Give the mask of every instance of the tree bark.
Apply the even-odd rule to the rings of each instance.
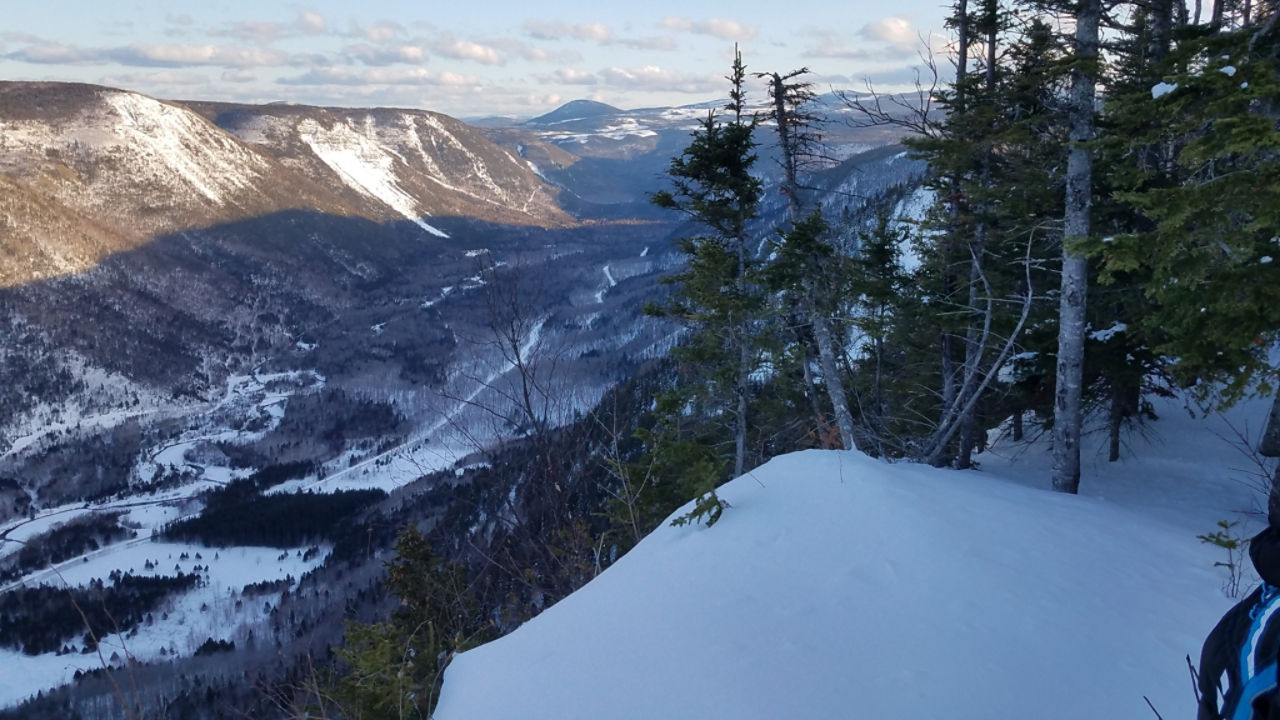
[[[1092,151],[1082,144],[1094,137],[1094,110],[1098,49],[1098,30],[1101,13],[1101,0],[1081,0],[1076,20],[1075,59],[1069,105],[1070,141],[1066,182],[1062,274],[1060,298],[1052,483],[1055,490],[1073,494],[1078,492],[1080,477],[1080,447],[1082,412],[1085,313],[1087,290],[1087,258],[1082,254],[1071,250],[1072,243],[1089,235],[1092,186]]]

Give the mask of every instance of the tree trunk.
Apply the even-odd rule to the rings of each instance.
[[[1023,417],[1025,410],[1020,407],[1014,409],[1012,428],[1013,437],[1011,438],[1016,442],[1022,441],[1024,437],[1024,421]]]
[[[1073,71],[1069,110],[1071,148],[1069,152],[1066,182],[1062,276],[1060,298],[1052,483],[1055,490],[1068,493],[1077,493],[1080,477],[1080,441],[1081,437],[1085,314],[1087,289],[1087,260],[1084,255],[1071,250],[1072,243],[1089,235],[1092,185],[1092,152],[1083,144],[1093,138],[1098,46],[1098,29],[1101,12],[1101,0],[1081,0],[1076,21],[1075,50],[1076,67]]]
[[[1274,458],[1280,457],[1280,388],[1278,388],[1258,450],[1262,456]],[[1268,522],[1273,527],[1280,527],[1280,464],[1278,464],[1273,477],[1269,494],[1268,507]]]
[[[956,74],[957,79],[954,102],[955,113],[959,115],[965,113],[967,99],[962,81],[968,73],[969,38],[969,17],[967,9],[968,0],[956,0],[957,45]],[[956,381],[952,355],[952,336],[944,330],[940,344],[942,379],[942,412],[944,418],[956,401]],[[959,220],[961,208],[960,176],[951,178],[948,213],[950,224],[947,251],[949,255],[959,233]],[[945,282],[948,295],[954,291],[955,278],[949,272]],[[935,452],[929,463],[938,466],[944,465],[943,456]]]
[[[1113,381],[1112,386],[1112,395],[1110,404],[1108,428],[1109,432],[1109,445],[1108,462],[1117,462],[1120,454],[1120,436],[1127,403],[1127,390],[1117,382]]]
[[[955,463],[956,469],[968,469],[972,467],[972,459],[973,449],[976,442],[976,425],[974,412],[970,411],[962,418],[959,432],[960,442]]]
[[[798,117],[787,107],[785,78],[776,72],[769,76],[774,104],[774,118],[776,123],[784,171],[783,189],[787,197],[790,219],[793,225],[800,221],[803,208],[798,178],[803,142],[800,133],[804,132],[805,122],[804,117]],[[841,435],[844,449],[856,449],[853,420],[837,367],[830,324],[817,299],[813,279],[807,279],[805,283],[807,311],[814,329],[825,385]]]
[[[745,463],[748,399],[747,394],[750,377],[750,352],[744,338],[740,345],[740,363],[736,391],[737,396],[735,426],[735,455],[733,476],[738,477],[742,475],[745,469]]]
[[[812,319],[815,337],[817,341],[825,386],[831,399],[844,448],[851,451],[857,449],[854,433],[854,426],[843,385],[836,365],[832,334],[828,320],[821,312],[815,312]],[[810,303],[816,308],[817,303]]]
[[[817,426],[822,449],[830,449],[827,430],[827,419],[818,402],[818,396],[811,365],[812,358],[807,345],[797,332],[796,342],[802,349],[802,374],[808,400]]]
[[[1280,457],[1280,388],[1278,388],[1268,418],[1268,422],[1258,448],[1261,455],[1274,458]]]
[[[983,267],[987,238],[986,205],[984,199],[977,208],[978,221],[975,227],[973,240],[970,246],[969,311],[974,314],[966,331],[965,360],[965,386],[971,386],[970,377],[976,375],[980,369],[982,356],[986,349],[978,344],[980,318],[977,310],[984,273]],[[995,102],[998,23],[998,8],[996,0],[983,0],[983,24],[986,35],[986,63],[984,81],[986,95],[984,101],[989,104]],[[961,417],[960,444],[955,464],[958,469],[969,469],[972,465],[972,453],[976,438],[976,404]],[[980,185],[984,190],[991,187],[991,148],[989,144],[983,151]]]
[[[1151,31],[1148,49],[1148,61],[1153,66],[1163,60],[1169,49],[1174,21],[1174,9],[1172,0],[1155,0],[1151,5],[1150,27]]]
[[[942,383],[941,401],[943,420],[949,408],[953,407],[956,401],[957,390],[952,355],[952,335],[943,332],[940,344]],[[938,454],[928,459],[930,465],[941,466],[946,465],[942,455]]]
[[[883,458],[885,455],[883,443],[886,426],[885,422],[886,406],[883,384],[883,373],[884,339],[877,336],[874,341],[875,362],[874,381],[874,416],[873,420],[875,429],[873,435],[878,456]]]

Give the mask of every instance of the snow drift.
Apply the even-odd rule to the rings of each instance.
[[[1013,479],[1039,464],[1034,447],[1019,463],[987,455],[984,461],[997,472],[958,472],[908,464],[886,464],[857,453],[811,451],[780,457],[723,487],[720,495],[732,505],[712,528],[662,526],[597,579],[505,638],[460,655],[449,667],[436,717],[441,720],[683,718],[1090,718],[1151,717],[1144,695],[1167,717],[1187,717],[1195,706],[1185,656],[1197,657],[1203,637],[1233,601],[1223,595],[1218,552],[1195,538],[1249,504],[1252,490],[1221,463],[1237,451],[1170,403],[1160,427],[1182,433],[1169,445],[1214,467],[1136,459],[1108,467],[1117,482],[1085,484],[1086,496],[1065,496]],[[1164,495],[1166,481],[1179,489]]]

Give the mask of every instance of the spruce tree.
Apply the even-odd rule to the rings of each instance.
[[[732,423],[734,476],[745,472],[750,379],[760,360],[757,330],[764,306],[757,261],[751,252],[749,226],[758,215],[763,183],[752,173],[756,161],[754,133],[758,121],[745,107],[746,68],[737,52],[730,73],[731,92],[725,120],[711,110],[681,155],[673,159],[667,172],[675,189],[656,192],[650,198],[659,207],[678,210],[690,216],[706,233],[679,239],[678,244],[685,257],[686,269],[662,280],[675,288],[667,303],[650,305],[648,312],[680,321],[689,331],[683,343],[674,353],[677,359],[698,371],[698,383],[692,387],[695,396],[722,410]]]
[[[1134,231],[1091,244],[1090,249],[1103,263],[1105,283],[1140,273],[1145,297],[1152,302],[1143,323],[1150,328],[1159,328],[1164,340],[1154,349],[1174,359],[1171,370],[1184,385],[1207,380],[1198,387],[1207,394],[1221,384],[1220,405],[1230,404],[1252,390],[1274,391],[1280,372],[1270,361],[1269,351],[1280,338],[1280,104],[1280,38],[1274,24],[1233,32],[1204,35],[1186,40],[1171,56],[1161,84],[1152,86],[1145,98],[1133,92],[1115,109],[1115,113],[1146,113],[1158,118],[1146,132],[1133,136],[1129,148],[1157,145],[1172,137],[1161,182],[1151,181],[1152,171],[1129,178],[1129,188],[1118,194],[1144,221]]]

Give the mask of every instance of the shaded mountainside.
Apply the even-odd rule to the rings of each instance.
[[[469,393],[470,389],[445,390],[467,366],[490,353],[493,296],[486,282],[509,272],[524,275],[526,312],[542,320],[544,341],[562,355],[563,380],[596,389],[614,381],[627,363],[653,352],[663,330],[641,328],[640,308],[661,269],[661,256],[644,254],[662,227],[638,224],[594,225],[559,230],[496,225],[465,218],[440,219],[452,238],[430,236],[408,221],[383,224],[357,218],[291,211],[164,236],[131,251],[117,253],[89,271],[0,291],[0,314],[11,342],[0,348],[0,367],[14,389],[0,400],[0,453],[29,440],[31,453],[81,442],[98,431],[81,419],[111,413],[174,415],[220,398],[229,372],[307,367],[328,378],[327,391],[343,390],[398,405],[399,413],[425,420],[442,392]],[[102,476],[103,468],[74,453],[56,466],[27,466],[20,458],[0,456],[0,475],[19,476],[38,488],[45,473]],[[128,462],[107,486],[117,487],[128,479]],[[46,502],[79,498],[79,494],[45,496]],[[99,483],[85,483],[79,489],[93,497]]]

